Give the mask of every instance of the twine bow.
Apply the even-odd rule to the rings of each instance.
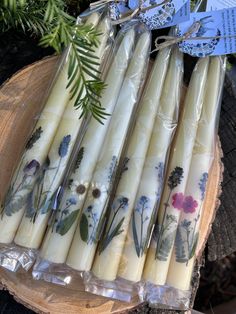
[[[152,52],[158,51],[161,49],[163,49],[171,45],[172,45],[176,44],[185,40],[194,39],[196,39],[196,37],[193,38],[191,37],[193,34],[198,32],[201,26],[201,22],[199,21],[195,21],[190,27],[187,32],[180,37],[168,36],[160,36],[155,39],[155,47],[156,47]],[[165,42],[161,43],[158,42],[163,40],[165,40]]]
[[[198,32],[200,28],[202,25],[201,21],[195,21],[190,27],[186,33],[179,37],[169,36],[160,36],[155,39],[155,49],[150,52],[155,52],[175,44],[177,44],[183,41],[188,40],[201,40],[220,39],[235,38],[236,34],[232,35],[222,36],[218,35],[216,36],[196,37],[192,37],[193,34]],[[166,41],[162,43],[158,43],[163,40],[165,40]]]

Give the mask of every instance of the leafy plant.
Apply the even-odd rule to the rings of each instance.
[[[109,220],[108,221],[106,229],[104,234],[100,242],[99,248],[98,249],[100,255],[104,250],[105,250],[115,237],[119,236],[124,230],[122,229],[125,218],[126,211],[128,207],[129,200],[125,197],[119,196],[119,197],[115,199],[112,205],[111,215]]]
[[[161,261],[167,261],[175,238],[175,232],[171,232],[164,237],[160,245],[159,249],[157,253],[156,258]]]
[[[35,36],[41,37],[39,44],[44,47],[52,47],[57,53],[61,53],[65,47],[68,47],[68,55],[69,59],[68,76],[69,82],[67,88],[70,88],[71,98],[75,101],[74,106],[82,110],[81,116],[87,116],[90,112],[93,117],[102,123],[102,119],[106,117],[105,109],[101,105],[100,99],[101,93],[105,86],[99,77],[99,71],[97,70],[98,62],[97,58],[94,54],[94,49],[99,43],[99,34],[92,25],[85,25],[76,23],[76,18],[67,13],[67,6],[66,1],[62,0],[0,0],[0,28],[4,33],[10,29],[21,29],[25,32]]]
[[[58,223],[56,228],[56,232],[63,236],[67,233],[75,221],[79,212],[79,210],[76,210],[72,212]]]

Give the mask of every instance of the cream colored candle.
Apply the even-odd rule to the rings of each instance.
[[[154,233],[153,240],[149,249],[143,275],[144,279],[156,284],[163,285],[165,284],[175,237],[178,222],[180,215],[179,203],[181,202],[187,181],[194,143],[195,141],[198,123],[200,118],[205,91],[205,86],[208,68],[209,58],[204,58],[199,60],[193,73],[186,97],[182,116],[172,148],[167,173],[167,180],[164,189],[159,209],[157,227]]]
[[[111,118],[109,115],[102,126],[94,119],[91,120],[82,142],[78,157],[78,161],[74,170],[70,177],[68,184],[64,191],[61,203],[53,224],[49,229],[40,254],[42,258],[46,259],[52,262],[59,263],[65,262],[77,223],[79,211],[81,210],[86,196],[88,187],[102,147],[104,140]],[[134,42],[135,33],[132,28],[124,37],[120,45],[108,72],[105,82],[107,86],[102,95],[101,103],[108,113],[112,114],[113,110],[115,106],[128,64],[131,54]]]
[[[101,240],[92,270],[95,275],[101,279],[108,280],[114,280],[116,277],[121,256],[134,203],[146,155],[148,148],[155,119],[159,107],[161,94],[169,62],[170,50],[171,49],[167,48],[159,52],[148,81],[141,101],[139,110],[134,129],[131,135],[127,149],[123,173],[117,187],[114,199],[111,208],[111,213],[103,236]],[[109,259],[109,263],[105,262]]]
[[[32,189],[38,175],[39,169],[43,164],[45,160],[52,142],[63,113],[70,97],[70,92],[66,87],[68,83],[68,63],[66,61],[54,83],[44,108],[39,118],[32,135],[27,145],[19,165],[13,177],[10,188],[7,194],[0,221],[0,243],[8,243],[12,242],[25,210],[26,203],[28,196]],[[95,13],[90,17],[90,22],[99,20],[99,15]]]
[[[31,199],[32,205],[27,207],[25,214],[22,220],[14,240],[16,244],[26,247],[37,249],[40,245],[46,228],[52,204],[54,194],[58,189],[64,175],[80,130],[82,119],[79,119],[82,111],[74,107],[76,95],[74,99],[71,99],[67,105],[49,152],[47,160],[48,163],[35,184]],[[95,50],[94,54],[98,59],[98,63],[101,63],[102,58],[110,31],[110,20],[106,18],[99,24],[98,29],[100,36],[100,44]],[[81,97],[81,100],[85,95],[85,90]],[[90,78],[88,75],[85,75],[86,80]],[[94,27],[97,26],[93,24]]]
[[[206,87],[206,91],[201,118],[198,127],[195,145],[188,178],[180,221],[178,227],[175,242],[175,249],[172,254],[166,283],[175,288],[183,290],[189,290],[195,258],[195,252],[198,240],[201,214],[204,210],[203,204],[208,176],[209,171],[214,157],[214,148],[216,136],[217,115],[219,114],[220,100],[220,96],[222,81],[222,70],[221,72],[222,61],[220,57],[211,57]]]
[[[150,37],[149,33],[143,33],[139,38],[125,77],[122,87],[106,138],[102,151],[95,169],[88,195],[82,213],[68,256],[66,263],[73,268],[81,271],[90,269],[93,261],[100,233],[103,223],[106,206],[116,170],[125,141],[138,97],[148,60],[148,53],[150,45]]]
[[[138,191],[133,209],[132,218],[130,222],[118,274],[119,276],[128,280],[136,282],[140,280],[143,270],[147,250],[149,242],[156,216],[156,206],[159,201],[162,188],[165,164],[168,151],[177,121],[180,98],[182,87],[183,61],[183,55],[176,47],[172,55],[170,64],[162,94],[160,104],[151,139]]]

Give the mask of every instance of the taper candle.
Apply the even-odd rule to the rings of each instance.
[[[175,240],[175,248],[172,254],[166,284],[175,288],[183,290],[189,290],[195,259],[195,251],[197,247],[201,214],[204,213],[204,201],[208,176],[214,156],[214,151],[216,136],[219,111],[221,105],[220,100],[221,88],[223,80],[224,74],[222,70],[222,59],[219,57],[211,57],[208,74],[206,87],[206,91],[201,118],[199,122],[195,144],[184,198],[181,211],[181,216]]]
[[[167,174],[167,177],[158,214],[158,220],[148,252],[143,275],[144,279],[155,284],[164,285],[166,281],[169,264],[175,238],[179,217],[180,217],[179,204],[183,197],[183,194],[186,186],[188,175],[198,124],[200,118],[205,91],[205,86],[208,68],[209,58],[201,58],[198,62],[193,72],[190,82],[185,100],[182,116],[177,130],[176,135],[171,151]]]
[[[170,64],[164,86],[161,97],[160,106],[157,115],[144,167],[134,205],[131,219],[119,269],[118,275],[124,279],[136,282],[140,280],[142,275],[146,255],[156,217],[157,207],[161,195],[164,176],[164,171],[168,152],[176,126],[180,101],[182,86],[183,64],[183,55],[177,47],[173,51]]]
[[[144,32],[139,38],[130,62],[122,87],[106,138],[102,151],[95,169],[88,195],[85,202],[80,220],[70,249],[66,263],[73,268],[81,271],[90,270],[94,257],[104,218],[107,203],[116,170],[126,138],[127,134],[133,115],[135,106],[137,103],[140,90],[144,76],[145,70],[148,60],[148,50],[150,46],[150,33]]]
[[[114,199],[111,206],[110,213],[106,228],[102,238],[100,242],[92,270],[97,277],[104,280],[114,280],[116,277],[121,256],[124,244],[129,222],[143,167],[156,115],[159,107],[161,94],[169,62],[170,47],[160,51],[156,59],[152,71],[150,75],[141,101],[139,110],[134,129],[129,140],[122,174],[117,187]],[[105,263],[109,259],[109,264]]]
[[[74,170],[69,177],[68,184],[65,188],[59,208],[56,213],[54,221],[49,229],[43,244],[40,256],[52,262],[59,263],[65,262],[71,243],[78,219],[78,215],[83,205],[96,163],[99,156],[111,118],[112,117],[108,115],[103,125],[98,123],[94,118],[89,123],[78,154],[78,158]],[[135,32],[131,28],[125,35],[119,46],[116,54],[107,74],[105,81],[107,86],[102,95],[101,102],[107,113],[112,114],[113,110],[115,106],[128,64],[131,54],[134,42]]]
[[[43,110],[34,129],[33,133],[26,146],[26,149],[22,157],[18,167],[14,175],[8,192],[6,196],[4,207],[2,211],[0,222],[0,243],[9,243],[13,241],[15,234],[23,216],[28,196],[32,190],[40,169],[44,163],[63,113],[70,97],[70,91],[66,87],[68,83],[68,61],[67,59],[53,85]],[[93,13],[89,19],[90,23],[98,21],[99,17],[98,13]]]
[[[47,158],[47,163],[42,170],[41,174],[38,179],[31,194],[31,204],[28,203],[25,213],[14,240],[16,244],[26,247],[37,249],[40,245],[47,225],[48,219],[51,213],[51,208],[53,201],[53,197],[59,187],[65,173],[73,149],[79,134],[81,125],[83,120],[80,117],[82,110],[74,107],[74,106],[76,96],[69,101],[64,112],[53,141]],[[100,42],[94,53],[98,60],[99,65],[101,63],[103,54],[106,46],[110,30],[110,20],[106,18],[99,23],[97,30],[101,34],[99,38]],[[85,75],[86,80],[90,79],[89,75]],[[81,96],[81,100],[85,95],[85,90]],[[98,69],[98,65],[95,67]]]

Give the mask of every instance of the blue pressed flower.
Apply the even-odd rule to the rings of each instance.
[[[156,168],[158,172],[157,176],[158,175],[159,182],[160,181],[162,181],[164,176],[164,163],[162,162],[160,162]]]
[[[125,208],[128,204],[128,198],[124,197],[121,197],[119,200],[119,201],[122,206],[122,208]]]
[[[92,205],[88,206],[86,210],[88,211],[86,212],[91,212],[92,210]]]
[[[139,199],[137,206],[135,209],[135,211],[141,214],[144,210],[148,209],[147,205],[149,202],[149,198],[146,196],[141,196]]]
[[[64,137],[59,147],[59,148],[58,152],[60,157],[62,157],[62,158],[66,156],[68,152],[68,148],[71,140],[71,135],[68,135]]]
[[[72,197],[68,199],[68,202],[72,205],[76,205],[77,203],[76,199],[73,197]]]
[[[96,212],[92,214],[93,218],[93,219],[97,221],[98,216],[98,212],[97,214]]]
[[[188,229],[190,227],[191,223],[191,221],[189,221],[185,219],[184,219],[181,224],[182,227],[186,229]]]
[[[26,173],[28,175],[32,175],[36,174],[36,173],[38,170],[40,166],[39,162],[36,160],[34,159],[28,163],[24,168],[23,170],[25,174]]]
[[[206,172],[204,173],[203,173],[199,183],[199,187],[201,192],[201,200],[203,200],[205,196],[206,187],[208,179],[208,173]]]
[[[139,201],[141,204],[145,204],[144,203],[148,202],[148,198],[145,196],[141,196]]]

